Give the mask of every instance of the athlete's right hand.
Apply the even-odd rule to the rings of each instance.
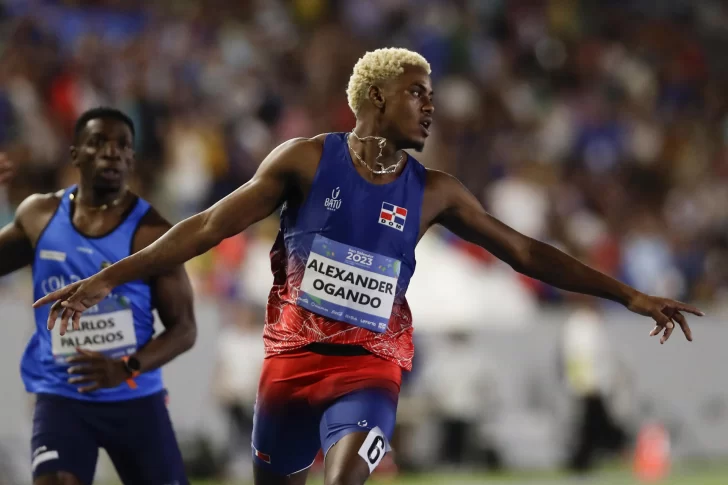
[[[10,161],[5,153],[0,152],[0,185],[7,183],[11,179],[14,174],[15,170],[14,164]]]
[[[50,310],[47,323],[48,330],[53,330],[59,316],[61,320],[60,329],[60,335],[65,335],[68,328],[69,320],[71,320],[74,330],[79,330],[79,326],[81,314],[101,301],[111,292],[112,286],[105,281],[102,272],[64,287],[45,296],[35,302],[33,306],[35,308],[54,302]]]

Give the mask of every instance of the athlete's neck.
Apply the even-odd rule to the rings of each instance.
[[[359,155],[371,169],[379,169],[377,162],[381,163],[383,167],[388,167],[397,164],[401,157],[395,143],[382,134],[378,127],[371,123],[368,123],[358,119],[356,125],[353,131],[357,136],[350,136],[349,142],[351,146]],[[367,137],[378,137],[386,139],[386,143],[379,158],[380,148],[376,140],[371,139],[360,141]]]
[[[121,189],[117,190],[106,191],[84,188],[84,184],[79,184],[76,195],[74,198],[77,205],[90,208],[105,208],[119,205],[127,194],[128,190],[125,184]]]

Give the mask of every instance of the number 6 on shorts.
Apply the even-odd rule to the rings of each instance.
[[[381,461],[388,449],[386,437],[379,427],[375,427],[369,432],[358,453],[366,462],[369,468],[370,475]]]

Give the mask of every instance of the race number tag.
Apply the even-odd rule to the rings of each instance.
[[[376,427],[371,430],[360,448],[358,453],[366,462],[369,468],[370,475],[381,461],[387,452],[391,451],[388,441],[379,427]]]
[[[89,315],[83,314],[80,320],[80,329],[75,331],[70,323],[66,334],[61,336],[57,326],[52,333],[52,352],[57,363],[64,364],[66,358],[76,354],[76,347],[80,347],[86,350],[101,352],[113,358],[117,358],[135,352],[137,347],[137,340],[134,325],[133,315],[130,308],[107,313],[98,313]]]
[[[379,333],[385,332],[391,315],[401,264],[399,260],[363,250],[331,240],[318,234],[314,240],[306,266],[297,305],[317,314]]]

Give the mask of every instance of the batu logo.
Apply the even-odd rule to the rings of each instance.
[[[340,189],[341,188],[337,187],[331,191],[331,198],[325,198],[325,206],[329,211],[334,211],[340,208],[342,201],[339,197],[340,197]]]

